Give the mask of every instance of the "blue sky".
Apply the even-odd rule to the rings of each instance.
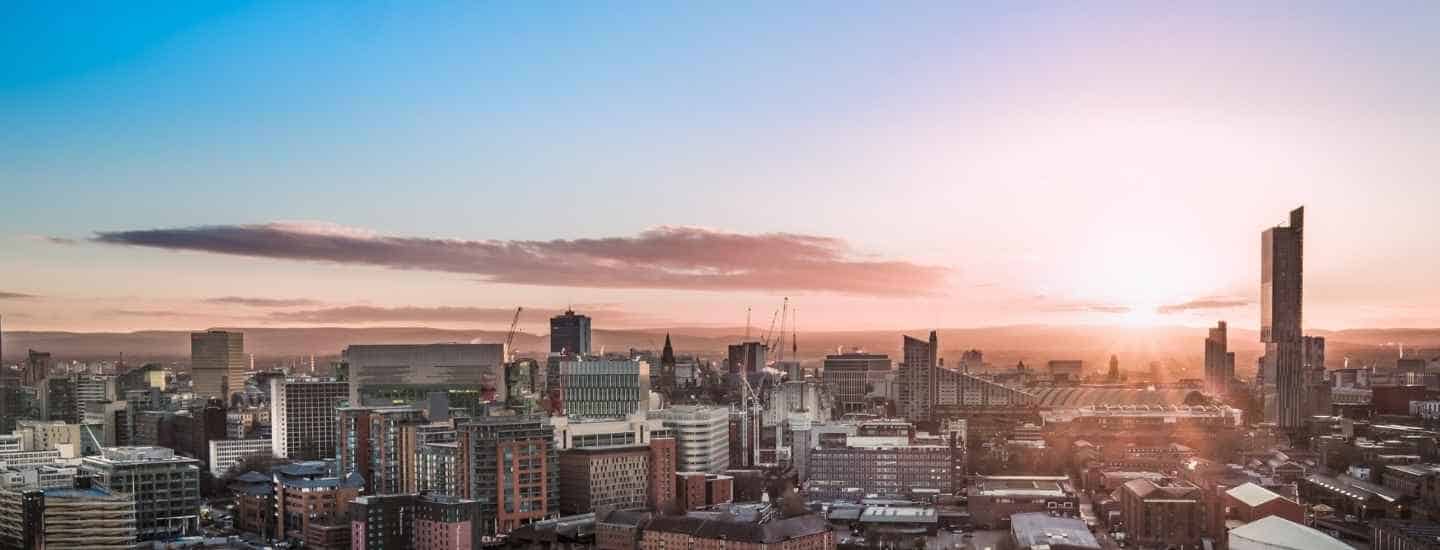
[[[232,319],[230,311],[190,307],[208,294],[315,297],[330,305],[435,306],[435,291],[464,295],[474,307],[572,302],[620,304],[651,318],[723,322],[740,301],[764,305],[805,289],[624,289],[480,283],[451,274],[89,244],[57,246],[35,235],[85,240],[97,232],[313,220],[402,237],[519,240],[632,237],[659,225],[687,225],[749,235],[783,232],[839,238],[857,255],[949,269],[948,282],[909,298],[809,292],[816,322],[846,327],[860,308],[874,324],[982,325],[1015,322],[1212,322],[1216,317],[1255,318],[1247,308],[1162,319],[1102,311],[1138,311],[1207,297],[1252,295],[1258,231],[1303,202],[1312,212],[1312,320],[1328,327],[1431,324],[1438,294],[1424,276],[1440,264],[1414,252],[1434,246],[1440,112],[1439,7],[1425,3],[1232,3],[1182,8],[1141,3],[591,3],[214,3],[147,6],[16,4],[1,9],[0,86],[0,268],[13,275],[3,290],[39,296],[9,309],[33,316],[36,327],[123,327],[138,321],[106,317],[111,310],[187,311],[182,317],[146,316],[144,324],[178,326]],[[293,283],[323,273],[332,282],[322,287]],[[210,283],[162,284],[157,273]]]

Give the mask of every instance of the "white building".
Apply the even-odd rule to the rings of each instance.
[[[1278,516],[1269,516],[1229,530],[1229,546],[1230,550],[1353,550],[1353,547],[1316,529],[1287,520]]]
[[[671,431],[677,443],[676,471],[719,473],[729,469],[729,408],[714,406],[676,406],[653,412],[652,416],[661,420],[664,426]]]
[[[233,440],[228,439],[224,440],[210,440],[209,445],[210,468],[211,474],[218,478],[222,476],[241,459],[250,456],[272,456],[272,450],[271,439],[241,439]]]
[[[288,380],[281,378],[272,378],[268,390],[270,394],[269,423],[271,427],[271,452],[275,457],[308,460],[316,460],[335,457],[337,431],[336,408],[348,399],[349,387],[348,383],[325,380]]]

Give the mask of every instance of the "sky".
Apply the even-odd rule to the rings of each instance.
[[[504,328],[517,305],[534,312],[521,327],[544,332],[543,314],[571,307],[594,314],[597,327],[738,326],[751,313],[761,327],[788,296],[800,331],[1043,324],[1258,326],[1259,234],[1306,206],[1306,326],[1325,329],[1440,326],[1440,215],[1440,4],[1425,2],[1335,3],[966,2],[900,3],[760,2],[175,3],[149,6],[20,2],[0,8],[0,310],[8,330],[116,331],[234,326],[403,325]]]

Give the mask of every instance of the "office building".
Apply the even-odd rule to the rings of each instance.
[[[573,449],[559,453],[559,510],[562,515],[593,513],[599,509],[620,509],[641,508],[646,506],[648,485],[650,470],[649,465],[650,451],[647,446],[627,446],[619,447]]]
[[[99,441],[92,434],[103,429],[88,424],[68,423],[57,421],[44,421],[22,420],[17,423],[14,434],[20,437],[22,448],[29,451],[60,450],[68,456],[88,455],[99,452]]]
[[[0,548],[22,550],[41,548],[43,540],[43,530],[36,528],[43,525],[44,493],[36,488],[7,488],[0,488]]]
[[[270,439],[213,439],[208,442],[209,471],[214,477],[221,478],[233,467],[243,459],[250,457],[267,457],[272,456],[272,448]]]
[[[730,374],[747,376],[752,373],[758,372],[765,367],[768,353],[768,346],[760,342],[751,341],[738,344],[729,345],[727,349],[727,369]]]
[[[230,394],[243,392],[247,378],[248,362],[244,352],[244,333],[213,330],[191,333],[191,369],[192,389],[196,396],[202,398],[217,397],[228,403]]]
[[[44,530],[42,548],[48,550],[132,550],[141,539],[137,499],[97,487],[69,489],[51,489],[44,492],[43,512],[44,522],[33,526]]]
[[[648,409],[650,388],[650,367],[647,362],[639,360],[621,360],[568,358],[560,360],[554,376],[547,376],[548,394],[552,400],[551,407],[566,416],[581,418],[622,418]]]
[[[95,402],[112,401],[119,398],[116,381],[113,376],[89,375],[76,375],[74,383],[75,389],[75,398],[79,417],[83,418],[89,410],[90,404]]]
[[[478,500],[483,523],[476,528],[487,535],[504,534],[523,525],[555,515],[559,504],[559,480],[553,428],[544,416],[495,416],[456,420],[456,441],[463,466],[459,474],[462,497]]]
[[[56,376],[47,378],[41,381],[38,388],[41,419],[74,424],[79,422],[80,416],[75,384],[75,378],[67,376]]]
[[[926,421],[932,417],[938,396],[938,339],[936,331],[931,331],[928,342],[907,336],[903,340],[903,359],[899,369],[900,383],[897,412],[906,419],[913,421]]]
[[[1226,322],[1220,321],[1216,327],[1209,329],[1208,335],[1205,341],[1204,356],[1204,366],[1205,386],[1206,392],[1215,395],[1224,395],[1228,390],[1230,382],[1234,377],[1234,353],[1228,350],[1228,332]]]
[[[1303,332],[1302,317],[1303,293],[1303,207],[1290,212],[1290,227],[1278,226],[1262,232],[1261,317],[1261,339],[1265,346],[1266,370],[1275,372],[1274,380],[1265,380],[1276,387],[1276,423],[1280,428],[1290,430],[1302,428],[1304,413]]]
[[[478,413],[485,403],[490,403],[505,397],[504,378],[505,345],[501,344],[427,344],[423,345],[351,345],[343,353],[348,368],[349,402],[351,406],[414,404],[422,403],[432,392],[447,393],[450,405]]]
[[[175,455],[172,449],[152,447],[117,447],[103,449],[102,455],[85,457],[80,468],[93,479],[94,486],[109,493],[130,498],[135,501],[136,525],[140,541],[166,540],[197,533],[199,526],[199,511],[201,502],[199,489],[200,461]]]
[[[27,350],[27,357],[22,367],[21,384],[28,386],[37,386],[43,379],[50,378],[54,367],[52,353],[33,350]]]
[[[302,460],[314,460],[334,457],[336,452],[336,409],[349,398],[349,385],[344,382],[317,380],[289,380],[277,377],[269,379],[271,441],[273,456]]]
[[[676,470],[715,473],[720,473],[730,468],[729,421],[730,413],[725,407],[695,406],[676,406],[653,412],[652,417],[661,419],[665,428],[670,430],[676,440],[677,450]]]
[[[482,548],[482,520],[479,501],[436,495],[398,494],[394,495],[369,495],[356,498],[351,506],[351,528],[352,548],[359,549],[411,550],[469,550]]]
[[[835,399],[837,405],[843,413],[858,412],[866,409],[867,396],[873,383],[891,370],[891,361],[887,355],[854,352],[849,353],[826,355],[822,368],[822,377],[824,384]]]
[[[17,420],[34,417],[29,414],[29,409],[33,400],[32,395],[22,386],[20,373],[0,364],[0,433],[8,434],[13,431]]]
[[[733,476],[700,472],[682,472],[675,473],[675,482],[676,494],[675,501],[682,510],[698,510],[717,505],[731,503],[734,499],[734,480]]]
[[[572,310],[567,309],[562,315],[555,316],[550,319],[550,353],[555,354],[565,354],[583,356],[591,354],[591,317],[577,314]]]

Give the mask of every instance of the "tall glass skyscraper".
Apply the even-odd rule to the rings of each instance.
[[[576,314],[573,310],[568,310],[562,315],[552,317],[550,321],[550,353],[568,353],[582,355],[587,355],[591,353],[591,320],[588,316]]]
[[[1276,421],[1280,428],[1292,429],[1301,427],[1305,408],[1303,404],[1304,394],[1302,312],[1303,294],[1303,226],[1304,210],[1302,206],[1290,212],[1290,227],[1280,226],[1265,230],[1262,234],[1261,312],[1261,339],[1266,348],[1265,362],[1273,368],[1276,393]]]

